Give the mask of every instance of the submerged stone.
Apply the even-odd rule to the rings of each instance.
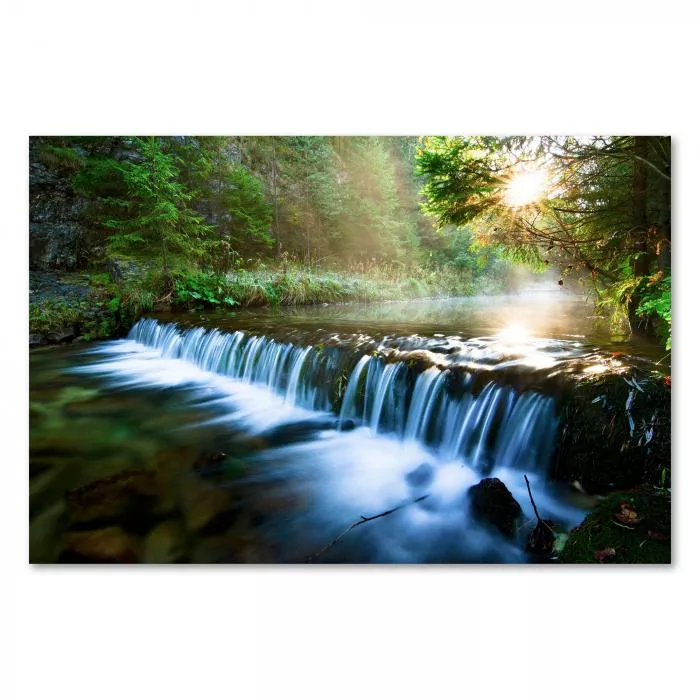
[[[423,463],[415,469],[408,473],[405,477],[406,482],[411,486],[416,487],[421,487],[429,485],[432,481],[434,477],[434,467],[427,463]]]
[[[66,563],[136,563],[140,562],[141,544],[138,539],[118,527],[108,527],[103,529],[70,533],[65,537],[59,561]]]
[[[192,478],[182,485],[181,506],[186,527],[189,532],[199,534],[223,532],[234,522],[236,513],[235,505],[229,495],[221,489],[202,483]]]
[[[158,491],[157,473],[153,470],[125,470],[116,474],[97,480],[77,489],[70,491],[67,495],[68,516],[69,524],[75,529],[82,529],[100,524],[117,523],[126,525],[131,529],[141,529],[147,525],[151,518],[151,512],[157,501]]]
[[[183,561],[186,556],[186,533],[180,522],[173,520],[169,520],[158,525],[147,535],[144,545],[143,562],[148,563],[175,563]]]

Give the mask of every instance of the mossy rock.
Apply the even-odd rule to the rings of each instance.
[[[659,564],[671,562],[671,498],[662,492],[638,492],[618,493],[605,499],[579,526],[572,531],[559,557],[560,563],[634,563]],[[637,514],[633,521],[624,518],[625,509]]]
[[[662,377],[643,376],[641,372],[609,373],[580,380],[563,400],[560,416],[560,429],[557,450],[552,463],[551,476],[556,480],[572,482],[578,479],[587,491],[594,493],[605,493],[613,490],[630,488],[646,482],[660,483],[662,473],[667,473],[671,465],[671,394]],[[670,481],[666,478],[665,486],[670,486]]]

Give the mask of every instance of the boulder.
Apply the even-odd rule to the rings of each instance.
[[[47,338],[43,334],[37,333],[29,333],[29,346],[34,347],[48,344]]]
[[[497,478],[485,478],[468,490],[467,495],[473,517],[477,520],[493,527],[506,537],[511,538],[515,536],[516,524],[522,514],[522,509],[503,482]]]
[[[49,342],[57,344],[70,342],[77,337],[78,333],[76,326],[67,326],[51,332],[47,333],[47,339]]]

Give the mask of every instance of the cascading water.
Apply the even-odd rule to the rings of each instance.
[[[373,433],[389,433],[433,447],[445,458],[462,460],[484,474],[494,467],[517,467],[532,472],[546,468],[551,454],[556,426],[555,406],[552,398],[530,391],[518,396],[512,388],[491,381],[478,393],[469,392],[471,376],[467,375],[461,396],[450,390],[447,371],[429,367],[412,379],[404,362],[387,363],[385,358],[363,354],[355,361],[351,352],[346,354],[354,363],[342,395],[337,395],[347,368],[339,348],[300,347],[261,336],[247,336],[239,331],[229,334],[198,328],[183,330],[172,324],[163,325],[154,320],[140,320],[129,333],[130,339],[161,352],[163,357],[186,360],[201,369],[247,383],[266,387],[284,398],[285,402],[315,411],[331,411],[338,403],[341,422],[351,419],[369,427]]]
[[[571,525],[580,519],[580,512],[560,503],[544,484],[554,444],[557,422],[555,398],[531,389],[518,389],[502,379],[497,367],[427,366],[391,354],[386,342],[372,348],[323,344],[301,345],[257,334],[188,328],[144,318],[133,327],[126,340],[103,344],[95,351],[105,358],[76,370],[110,377],[114,386],[168,386],[195,394],[199,404],[215,407],[218,417],[212,421],[264,438],[268,447],[249,457],[250,473],[246,478],[261,485],[282,483],[307,504],[299,512],[281,514],[273,525],[289,561],[299,560],[363,515],[367,516],[429,496],[353,535],[352,541],[335,547],[329,557],[341,561],[524,561],[521,545],[507,541],[470,519],[465,492],[486,475],[497,476],[507,485],[528,516],[532,516],[522,475],[529,474],[541,513]],[[305,533],[309,540],[292,547],[289,532]]]

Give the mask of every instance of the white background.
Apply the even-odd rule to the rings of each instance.
[[[0,20],[2,86],[0,260],[3,369],[0,471],[2,475],[2,641],[8,646],[0,656],[0,680],[9,687],[3,697],[84,700],[135,698],[446,698],[674,698],[697,689],[698,473],[694,346],[698,276],[698,28],[683,2],[489,2],[341,2],[167,3],[125,0],[115,4],[65,1],[13,3]],[[674,565],[670,567],[181,567],[30,567],[27,563],[27,137],[31,134],[123,134],[128,133],[232,134],[635,133],[672,134],[674,151]]]

